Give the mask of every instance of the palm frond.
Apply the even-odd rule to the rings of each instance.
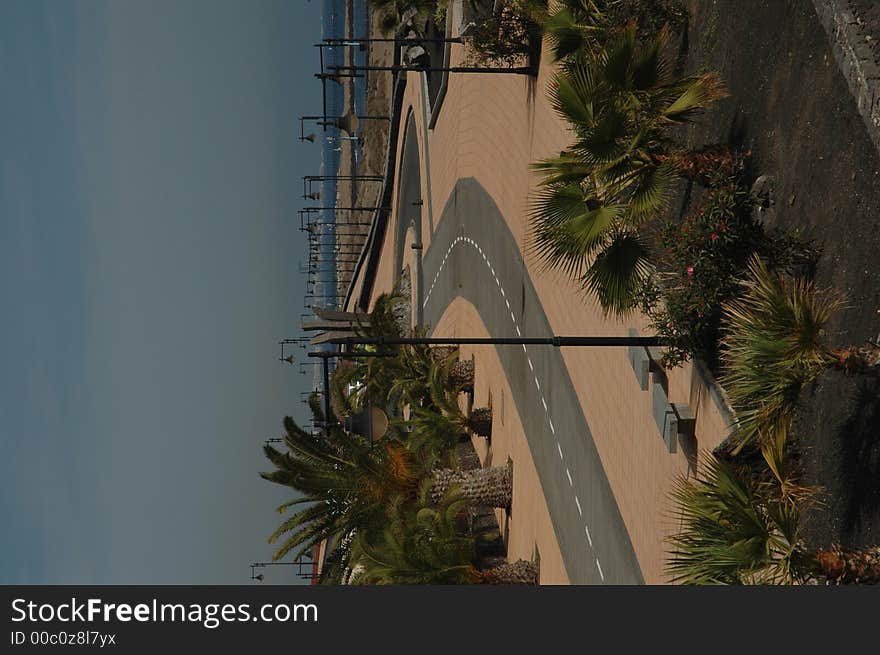
[[[634,308],[636,291],[642,286],[652,270],[649,251],[646,245],[637,234],[630,232],[618,232],[598,254],[581,279],[584,288],[595,295],[604,311],[624,315]]]
[[[669,539],[672,548],[667,570],[673,581],[683,584],[785,584],[804,580],[808,575],[808,558],[799,536],[799,510],[796,503],[779,497],[774,486],[756,481],[738,471],[731,465],[709,456],[701,465],[702,476],[692,479],[681,476],[676,480],[671,496],[675,506],[675,514],[681,526],[680,531]]]
[[[723,306],[723,316],[725,324],[721,345],[722,359],[725,371],[722,380],[737,414],[737,436],[742,446],[756,440],[763,442],[762,434],[785,432],[793,417],[801,389],[830,365],[832,358],[824,341],[824,327],[831,316],[843,303],[842,296],[834,292],[817,290],[811,282],[803,279],[794,279],[770,272],[760,258],[754,257],[749,264],[749,276],[743,296]]]

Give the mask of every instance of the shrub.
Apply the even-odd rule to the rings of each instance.
[[[536,41],[540,42],[541,28],[534,18],[534,9],[537,0],[512,0],[502,6],[498,14],[485,11],[473,24],[467,33],[469,47],[472,53],[472,59],[477,59],[482,63],[511,66],[520,65],[523,59],[532,55]]]
[[[767,231],[754,213],[755,200],[737,175],[714,180],[698,210],[681,221],[676,218],[666,218],[661,222],[658,232],[658,258],[666,270],[651,277],[639,293],[639,305],[650,320],[657,335],[663,337],[668,345],[664,355],[664,365],[675,366],[693,357],[701,358],[717,374],[722,304],[734,298],[741,292],[740,281],[747,272],[750,256],[757,254],[766,259],[773,270],[787,270],[814,262],[817,255],[814,248],[793,232]]]

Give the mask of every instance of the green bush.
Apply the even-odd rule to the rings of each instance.
[[[468,43],[471,53],[471,59],[486,64],[513,66],[522,65],[523,59],[529,57],[541,37],[541,27],[535,19],[534,8],[540,4],[538,0],[509,0],[497,14],[491,12],[491,2],[488,7],[481,7],[481,14],[468,31]]]
[[[682,220],[672,216],[663,220],[658,231],[658,259],[665,272],[653,274],[639,293],[639,307],[649,317],[656,334],[668,341],[663,363],[674,367],[694,356],[706,362],[712,371],[717,372],[722,304],[734,298],[741,292],[740,281],[746,274],[750,257],[756,253],[767,261],[772,270],[788,270],[812,265],[818,255],[814,248],[794,233],[766,229],[761,221],[755,217],[755,199],[738,176],[713,181],[699,209]]]

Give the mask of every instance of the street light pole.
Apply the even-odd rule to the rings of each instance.
[[[412,65],[414,66],[397,65],[379,66],[375,65],[355,66],[347,66],[333,65],[327,67],[334,72],[328,76],[341,76],[361,71],[374,71],[403,72],[409,71],[430,73],[435,72],[461,73],[472,74],[476,73],[493,74],[508,74],[531,75],[535,74],[535,68],[526,66],[516,67],[483,67],[461,66],[447,66],[441,67]]]
[[[390,208],[384,207],[355,206],[349,207],[325,206],[318,206],[314,207],[306,207],[301,210],[303,212],[316,212],[333,210],[334,211],[366,211],[387,210]]]
[[[511,338],[431,338],[409,337],[357,337],[349,336],[330,339],[325,343],[345,346],[368,345],[380,346],[385,345],[548,345],[556,347],[605,347],[638,346],[652,347],[662,345],[661,337],[606,336],[602,337],[590,336],[517,337]]]
[[[621,336],[592,337],[588,336],[554,336],[548,337],[484,338],[432,338],[410,337],[365,337],[351,336],[328,339],[325,343],[341,346],[371,345],[379,347],[397,345],[521,345],[546,345],[556,347],[653,347],[662,345],[663,340],[659,337]],[[334,358],[351,358],[388,357],[393,353],[377,351],[350,351],[313,351],[308,353],[308,357],[321,359],[323,364],[325,416],[330,416],[329,379],[329,359]]]
[[[327,38],[323,39],[323,44],[315,44],[315,47],[324,47],[336,45],[348,46],[363,43],[393,43],[403,45],[419,45],[423,43],[455,43],[460,44],[464,42],[462,38],[458,37],[441,38],[435,37],[417,37],[409,38],[401,37],[395,38],[351,37],[349,38]]]

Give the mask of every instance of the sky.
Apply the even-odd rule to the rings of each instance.
[[[280,436],[283,415],[306,418],[299,397],[311,378],[278,361],[278,339],[296,335],[305,290],[298,268],[307,256],[296,213],[301,206],[301,176],[318,172],[318,146],[299,142],[299,116],[321,111],[315,42],[320,39],[320,3],[301,0],[4,0],[0,5],[0,335],[4,353],[0,385],[0,522],[0,584],[233,584],[250,582],[249,562],[269,560],[273,549],[266,540],[282,518],[274,509],[293,493],[258,478],[269,467],[260,449],[265,438]],[[291,570],[279,566],[266,574],[266,583],[296,581]]]

